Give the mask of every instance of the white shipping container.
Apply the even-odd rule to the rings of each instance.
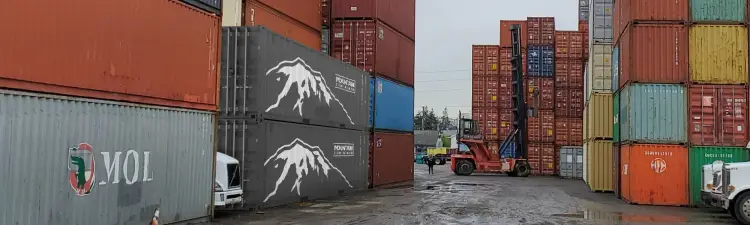
[[[242,26],[242,4],[243,0],[222,0],[222,26]]]
[[[587,67],[587,71],[585,79],[586,83],[585,90],[586,101],[588,102],[590,95],[595,92],[598,93],[613,93],[612,86],[612,44],[592,44],[590,48],[590,54]]]

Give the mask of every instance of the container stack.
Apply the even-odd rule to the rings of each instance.
[[[532,170],[532,174],[539,175],[554,175],[556,166],[555,143],[554,131],[555,127],[555,45],[555,19],[551,17],[527,17],[527,73],[528,73],[525,87],[528,91],[526,100],[530,113],[527,121],[528,133],[528,157]]]
[[[499,146],[498,144],[499,136],[501,136],[499,128],[500,114],[499,81],[500,77],[499,46],[495,45],[472,45],[472,118],[477,121],[481,133],[491,152],[497,152]]]
[[[242,183],[240,182],[244,195],[243,202],[232,207],[247,209],[272,207],[296,202],[300,199],[318,199],[367,188],[369,140],[368,130],[370,87],[370,75],[350,65],[331,58],[318,50],[311,49],[262,27],[250,27],[223,27],[221,84],[218,149],[222,152],[240,161]],[[321,166],[324,173],[311,173],[299,178],[303,188],[287,183],[281,183],[291,166],[309,166],[295,164],[290,155],[316,155],[323,157],[313,162],[302,162]],[[411,164],[411,152],[392,161],[392,165]],[[321,80],[321,85],[305,85],[298,80]],[[412,139],[402,138],[398,141],[414,143]],[[394,145],[390,141],[381,145]]]
[[[493,142],[489,145],[496,149],[499,147],[494,147],[506,140],[512,129],[513,118],[512,91],[512,79],[513,81],[511,58],[512,60],[512,43],[510,31],[513,25],[519,25],[520,29],[521,45],[521,51],[523,67],[523,75],[525,79],[527,70],[526,67],[526,50],[528,38],[527,33],[527,21],[523,20],[501,20],[500,25],[499,76],[498,94],[499,118],[499,133],[497,142]],[[509,158],[513,158],[516,156],[515,145],[510,145],[510,148],[505,149],[502,153],[502,157]],[[499,151],[493,151],[494,154]]]
[[[222,21],[222,26],[264,26],[275,33],[279,34],[298,42],[312,49],[321,50],[322,42],[322,35],[326,34],[323,29],[325,28],[322,23],[322,7],[321,1],[317,0],[294,1],[288,0],[281,1],[275,0],[223,0]]]
[[[583,78],[585,55],[584,37],[585,33],[580,31],[556,31],[555,50],[555,74],[554,78],[555,94],[555,106],[554,110],[555,114],[555,156],[559,156],[561,149],[565,146],[582,146],[583,136],[583,96],[584,90]],[[556,171],[560,171],[560,157],[555,157],[558,162]],[[581,169],[579,179],[583,175]]]
[[[592,0],[589,5],[590,9],[588,24],[588,42],[589,55],[586,68],[584,96],[584,119],[583,144],[585,165],[584,170],[584,179],[592,191],[599,192],[609,192],[614,190],[613,159],[612,125],[613,117],[612,95],[613,91],[612,80],[612,47],[614,41],[612,37],[613,21],[613,0]]]
[[[372,105],[371,110],[371,130],[370,167],[369,171],[370,187],[394,184],[413,180],[413,163],[411,159],[414,149],[413,123],[414,109],[414,70],[415,4],[414,0],[400,1],[398,8],[377,7],[392,4],[392,0],[357,1],[351,0],[330,1],[331,41],[330,51],[332,56],[371,74]]]
[[[160,222],[169,224],[184,221],[209,221],[211,214],[206,207],[213,204],[210,189],[213,183],[215,117],[218,105],[218,60],[220,18],[214,15],[220,6],[208,6],[211,10],[199,10],[180,1],[142,1],[136,8],[128,1],[115,1],[104,4],[94,0],[85,0],[78,3],[95,7],[96,14],[89,14],[93,8],[70,4],[37,4],[26,1],[14,1],[5,7],[0,7],[0,14],[14,18],[31,17],[56,23],[34,22],[35,29],[9,20],[0,20],[0,26],[7,32],[0,44],[0,121],[2,127],[4,164],[10,168],[32,168],[26,171],[15,170],[5,173],[7,178],[0,193],[4,200],[15,202],[16,209],[7,207],[0,210],[0,224],[145,224],[151,221],[151,215],[145,215],[162,209]],[[52,221],[37,212],[55,212],[61,215],[82,215],[93,212],[104,216],[61,216]],[[87,13],[87,19],[73,19]],[[47,187],[31,191],[29,187]],[[129,196],[117,199],[117,193]],[[29,207],[36,210],[15,210]]]

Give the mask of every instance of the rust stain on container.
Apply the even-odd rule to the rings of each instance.
[[[745,146],[748,141],[747,134],[747,129],[748,123],[746,115],[748,107],[747,100],[747,88],[742,85],[691,85],[689,88],[689,113],[690,121],[688,126],[690,143],[694,145],[713,146]]]
[[[582,59],[556,58],[555,61],[555,87],[572,88],[583,88],[583,83],[584,63]]]
[[[373,153],[371,170],[372,178],[371,185],[378,186],[414,180],[413,174],[414,166],[413,160],[414,138],[413,134],[391,133],[375,132],[373,135],[373,141],[370,146]]]
[[[218,65],[220,45],[220,19],[177,1],[124,1],[106,2],[85,0],[72,4],[54,4],[36,1],[15,1],[0,8],[0,25],[6,32],[0,38],[0,87],[75,96],[216,111],[218,91]],[[16,22],[18,18],[34,18],[23,23]]]
[[[312,49],[320,50],[321,46],[321,33],[308,27],[301,22],[279,12],[274,9],[258,3],[256,2],[247,2],[245,6],[245,25],[250,26],[254,26],[258,25],[267,27],[271,31],[296,41]]]
[[[554,143],[555,138],[554,134],[555,118],[553,110],[537,110],[537,117],[529,117],[527,126],[528,128],[528,138],[529,142],[550,143]]]
[[[528,78],[527,85],[524,86],[527,92],[527,104],[531,106],[536,106],[537,109],[554,109],[555,105],[555,102],[554,98],[556,93],[554,92],[555,80],[550,78],[549,78],[531,77],[533,78]],[[538,105],[536,105],[535,99],[538,99]]]
[[[392,27],[397,31],[403,34],[411,40],[415,40],[415,18],[416,0],[333,0],[332,4],[332,13],[334,18],[349,19],[378,19]]]
[[[543,176],[553,175],[555,172],[555,148],[554,144],[550,143],[536,143],[532,142],[528,144],[528,158],[532,171],[532,175],[545,175]]]
[[[510,31],[512,25],[519,25],[520,27],[521,44],[522,48],[526,48],[528,42],[527,27],[527,20],[500,20],[500,48],[508,48],[512,47],[512,43]]]
[[[575,31],[555,31],[555,45],[556,51],[555,56],[558,58],[569,58],[578,59],[583,58],[584,54],[584,48],[587,48],[588,46],[584,47],[584,43],[583,32]]]
[[[298,21],[313,29],[320,31],[322,27],[322,0],[250,0],[246,2],[258,2],[274,9],[290,18]]]
[[[658,1],[650,0],[631,0],[627,1],[615,1],[615,4],[613,16],[613,23],[614,37],[618,37],[632,21],[660,21],[665,22],[669,21],[680,22],[685,22],[689,20],[688,10],[689,0]]]
[[[687,81],[688,65],[688,41],[687,30],[684,25],[669,25],[638,24],[629,27],[622,36],[619,44],[620,46],[619,88],[621,88],[630,81],[634,81],[652,83],[682,83]]]
[[[554,17],[528,17],[527,20],[528,45],[554,45],[555,41],[555,21]]]
[[[685,146],[681,145],[641,144],[629,144],[622,145],[620,150],[621,154],[620,179],[622,196],[624,200],[632,203],[652,205],[683,206],[688,205],[688,150]]]
[[[333,27],[332,56],[343,61],[351,64],[367,72],[374,72],[390,78],[410,86],[414,86],[414,62],[415,52],[414,41],[400,34],[384,23],[374,20],[336,20]]]

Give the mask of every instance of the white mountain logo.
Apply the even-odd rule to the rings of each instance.
[[[333,169],[338,172],[351,189],[353,187],[343,173],[328,160],[321,149],[317,146],[312,146],[297,138],[290,143],[291,144],[284,145],[277,149],[277,151],[265,161],[264,166],[267,166],[269,162],[275,162],[276,164],[273,168],[278,168],[280,163],[276,162],[280,160],[284,160],[284,169],[276,182],[274,190],[270,193],[268,195],[263,202],[265,202],[276,194],[280,184],[288,177],[290,168],[294,166],[296,170],[297,177],[290,191],[296,190],[298,195],[300,195],[300,191],[301,179],[312,171],[320,175],[321,171],[328,178],[329,171]]]
[[[278,95],[276,103],[268,107],[266,113],[278,107],[282,99],[288,95],[292,85],[296,85],[298,98],[293,109],[297,110],[302,117],[302,107],[305,100],[317,97],[317,101],[324,101],[330,108],[330,101],[334,100],[340,105],[352,125],[354,124],[346,109],[340,101],[336,97],[330,89],[324,78],[320,72],[313,69],[302,59],[298,57],[292,61],[283,61],[267,71],[266,76],[270,74],[284,74],[287,78],[282,92]],[[275,80],[280,81],[280,77]]]

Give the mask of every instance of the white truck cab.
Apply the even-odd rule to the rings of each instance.
[[[243,193],[241,185],[241,176],[240,172],[241,170],[239,161],[223,153],[217,152],[216,159],[216,178],[214,186],[214,191],[215,197],[214,203],[215,207],[223,207],[242,202],[242,197]]]
[[[743,224],[750,225],[750,162],[728,163],[717,161],[712,164],[704,165],[702,169],[703,179],[703,186],[701,196],[702,201],[708,205],[725,209],[729,212],[731,216]]]

